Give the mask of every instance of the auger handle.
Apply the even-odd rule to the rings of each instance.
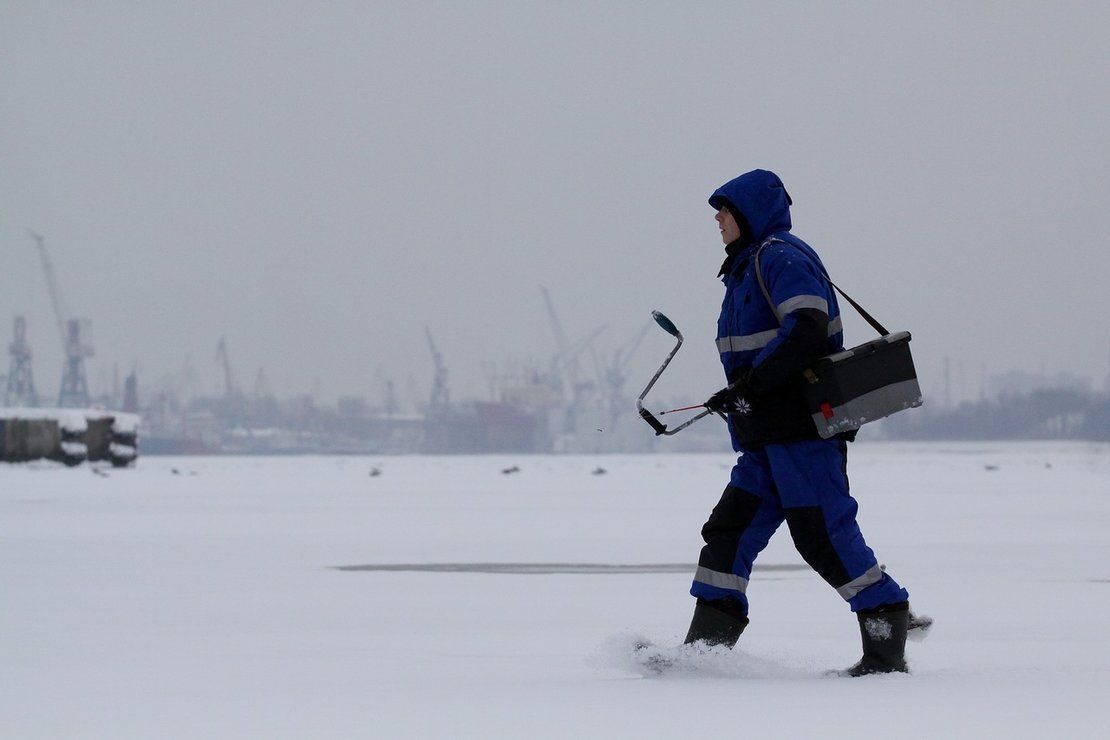
[[[681,333],[670,319],[661,312],[657,310],[652,310],[652,316],[656,323],[668,333],[677,338],[681,341],[682,338]]]

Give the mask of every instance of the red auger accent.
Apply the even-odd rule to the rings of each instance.
[[[834,413],[830,403],[825,402],[820,405],[820,409],[822,414],[826,420],[833,419]]]

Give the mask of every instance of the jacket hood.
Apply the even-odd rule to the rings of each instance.
[[[727,205],[744,217],[752,241],[760,242],[773,233],[790,230],[791,224],[789,209],[792,201],[779,177],[772,171],[757,169],[741,175],[718,188],[709,199],[709,203],[715,210]]]

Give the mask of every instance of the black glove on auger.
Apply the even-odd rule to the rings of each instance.
[[[745,413],[751,409],[746,397],[750,391],[747,384],[742,378],[713,394],[704,404],[706,408],[715,413],[722,415],[732,413]]]

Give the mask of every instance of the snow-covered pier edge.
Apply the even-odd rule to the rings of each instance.
[[[54,460],[72,466],[86,462],[108,461],[115,467],[126,467],[134,464],[137,457],[139,416],[133,413],[87,408],[0,408],[0,462],[24,462],[40,459]]]

